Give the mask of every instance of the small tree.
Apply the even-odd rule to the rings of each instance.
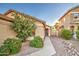
[[[14,19],[12,23],[12,25],[11,25],[13,30],[18,33],[17,36],[19,38],[24,40],[21,41],[24,41],[27,37],[32,35],[32,31],[35,29],[35,25],[32,19],[24,17],[23,15],[19,16],[17,13],[15,16],[14,14]]]

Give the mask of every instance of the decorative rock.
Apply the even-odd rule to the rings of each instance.
[[[72,43],[66,41],[62,41],[63,45],[64,43],[64,48],[67,56],[79,56],[79,52],[78,51],[72,44]]]

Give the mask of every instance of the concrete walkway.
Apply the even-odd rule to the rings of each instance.
[[[34,48],[29,46],[29,42],[26,42],[22,43],[21,51],[13,56],[25,56],[32,53],[40,50],[42,48]]]
[[[23,43],[22,46],[21,51],[13,56],[50,56],[55,54],[56,52],[51,42],[49,37],[46,37],[44,43],[44,47],[42,48],[34,48],[29,46],[28,42]]]
[[[27,56],[50,56],[55,54],[56,52],[53,45],[52,44],[49,37],[46,37],[44,43],[44,47],[38,51],[32,53]]]

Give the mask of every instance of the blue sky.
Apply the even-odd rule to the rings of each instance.
[[[0,13],[5,13],[7,10],[12,9],[16,10],[23,13],[33,16],[42,20],[46,21],[46,23],[50,25],[54,25],[55,22],[65,13],[70,9],[73,7],[77,6],[78,5],[79,5],[79,4],[68,4],[66,3],[67,4],[63,3],[62,4],[60,3],[50,3],[48,4],[44,3],[46,4],[39,3],[33,4],[35,3],[24,3],[26,4],[22,3],[15,3],[17,4],[11,3],[5,4],[1,3],[3,4],[0,3]]]

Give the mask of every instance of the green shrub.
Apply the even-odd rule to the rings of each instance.
[[[60,34],[62,38],[66,39],[67,40],[71,39],[72,36],[72,32],[70,30],[66,29],[62,29],[61,32],[61,34]]]
[[[8,49],[9,47],[10,53],[10,54],[14,54],[19,52],[21,48],[21,41],[17,39],[13,38],[8,38],[8,39],[4,41],[4,45],[7,45]]]
[[[79,30],[77,30],[76,32],[76,36],[79,40]]]
[[[0,56],[4,56],[8,55],[15,54],[19,52],[21,48],[21,40],[13,38],[8,38],[8,39],[4,41],[4,43],[0,48]]]
[[[2,45],[0,48],[0,56],[6,56],[10,54],[10,51],[7,45]]]
[[[30,46],[33,47],[38,48],[42,48],[43,46],[43,42],[41,37],[37,36],[35,36],[33,40],[30,42]]]

